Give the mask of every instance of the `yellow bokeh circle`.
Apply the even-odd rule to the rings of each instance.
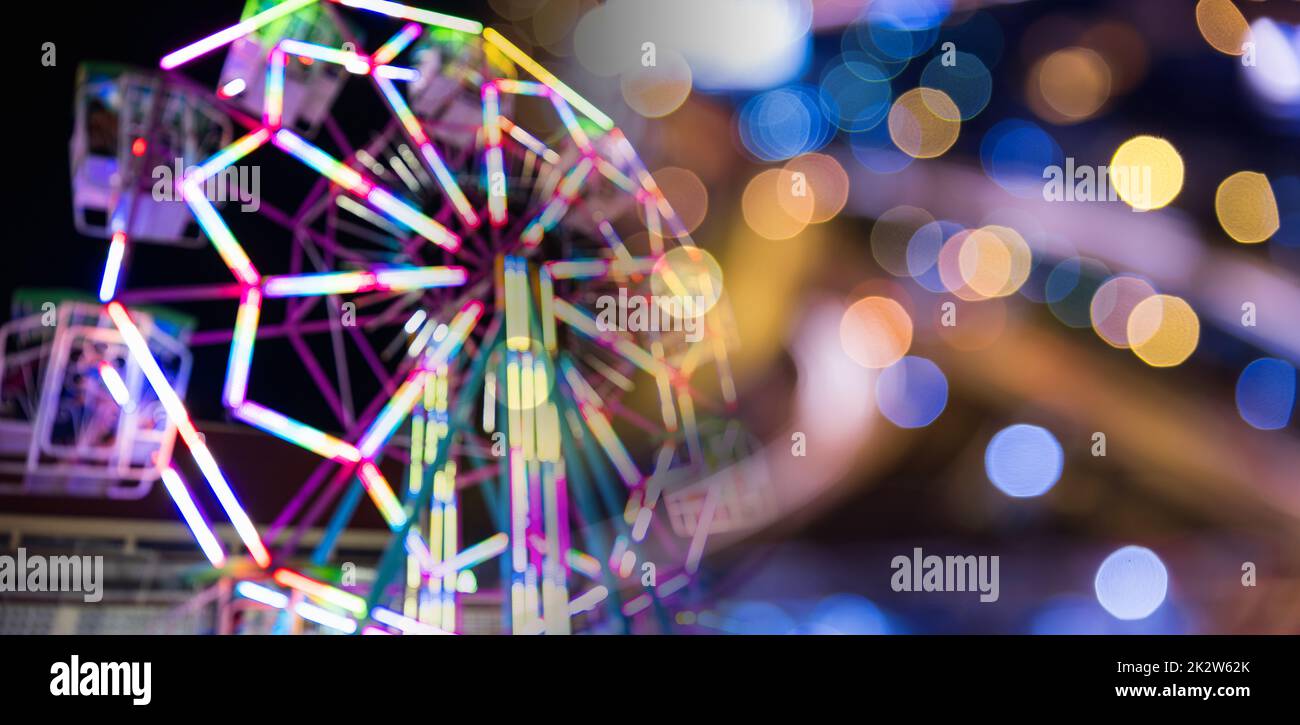
[[[1216,216],[1225,232],[1236,241],[1242,243],[1257,243],[1265,241],[1278,231],[1280,224],[1280,217],[1276,199],[1266,175],[1257,172],[1243,171],[1231,175],[1220,184],[1216,192],[1215,203]]]
[[[1134,209],[1145,211],[1162,208],[1172,202],[1181,191],[1184,179],[1184,166],[1181,156],[1170,142],[1162,138],[1141,134],[1122,143],[1112,158],[1109,173],[1112,185],[1117,195]]]
[[[693,246],[679,246],[669,250],[655,262],[650,276],[651,290],[666,312],[686,307],[670,303],[691,297],[693,305],[691,309],[698,316],[711,310],[723,293],[723,273],[716,259],[706,250]]]
[[[1154,367],[1172,367],[1180,364],[1188,358],[1196,348],[1199,341],[1199,319],[1192,307],[1183,299],[1175,296],[1159,294],[1145,298],[1135,306],[1129,315],[1127,326],[1128,343],[1135,354],[1146,363]]]
[[[1227,55],[1239,56],[1244,53],[1243,45],[1250,36],[1250,27],[1242,13],[1231,0],[1199,0],[1195,10],[1197,26],[1206,42],[1218,51]]]
[[[742,214],[750,228],[765,238],[776,240],[792,238],[804,230],[812,220],[815,212],[815,201],[812,194],[799,195],[800,179],[787,169],[768,169],[754,176],[747,185],[742,197]]]
[[[891,108],[887,122],[891,138],[899,149],[915,158],[933,158],[942,155],[955,143],[959,134],[961,114],[957,106],[947,94],[940,90],[919,86],[899,96]]]

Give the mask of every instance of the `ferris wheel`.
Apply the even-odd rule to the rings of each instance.
[[[232,592],[277,620],[290,617],[326,632],[452,633],[464,630],[461,604],[489,560],[497,562],[505,628],[514,633],[670,630],[673,604],[692,595],[709,532],[735,529],[771,508],[764,476],[714,475],[757,448],[736,419],[737,392],[728,354],[738,344],[718,265],[692,238],[627,138],[607,115],[498,32],[475,21],[381,0],[250,0],[239,23],[162,56],[158,72],[99,64],[82,71],[72,175],[80,230],[109,240],[96,325],[123,351],[105,374],[125,382],[112,399],[124,415],[147,397],[203,480],[185,480],[168,443],[149,450],[150,461],[211,564],[236,580]],[[221,404],[233,421],[311,452],[320,460],[270,526],[256,526],[242,503],[247,491],[209,447],[183,396],[190,375],[223,375]],[[200,308],[224,310],[226,326],[185,331],[186,343],[227,347],[224,371],[170,364],[150,321]],[[358,586],[338,567],[333,546],[361,506],[374,506],[392,534],[372,579]],[[310,380],[316,395],[300,409],[262,397],[284,375]],[[488,511],[489,529],[469,531],[462,513],[471,501]],[[235,528],[241,547],[224,547],[210,523],[224,518]],[[203,511],[196,486],[208,486],[222,510]],[[303,544],[304,531],[318,525],[327,533],[313,550]],[[263,350],[288,343],[292,369]],[[163,267],[143,261],[163,251],[184,264]],[[196,80],[222,58],[216,88]]]

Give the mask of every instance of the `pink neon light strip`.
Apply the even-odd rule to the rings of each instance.
[[[413,267],[385,268],[363,271],[275,276],[266,278],[263,288],[267,297],[313,296],[337,294],[348,294],[375,291],[403,291],[463,285],[467,277],[466,269],[458,266],[431,266],[427,267]]]
[[[144,373],[172,422],[177,426],[178,431],[244,544],[260,567],[266,568],[271,564],[271,558],[256,529],[224,477],[217,463],[193,424],[182,402],[151,353],[143,336],[122,305],[117,301],[107,304],[107,311],[122,336],[124,342]]]

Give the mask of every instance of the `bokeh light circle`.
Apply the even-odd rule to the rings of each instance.
[[[1032,264],[1032,254],[1028,244],[1016,230],[1003,225],[988,225],[981,228],[964,243],[959,253],[959,261],[962,277],[971,290],[984,298],[1003,297],[1014,293],[1027,281]]]
[[[1130,346],[1127,329],[1129,318],[1134,306],[1157,293],[1149,282],[1142,278],[1131,275],[1117,275],[1105,281],[1094,293],[1090,307],[1090,317],[1094,331],[1108,344],[1119,349],[1126,349]]]
[[[1215,202],[1216,215],[1222,228],[1234,240],[1241,243],[1258,243],[1268,240],[1280,228],[1280,217],[1277,202],[1268,179],[1263,173],[1242,171],[1233,174],[1220,183],[1216,191]]]
[[[947,239],[961,232],[963,228],[954,222],[940,220],[930,222],[919,228],[907,242],[906,255],[906,270],[916,283],[928,291],[935,293],[943,293],[947,291],[939,267],[939,256]]]
[[[855,132],[870,129],[881,123],[889,112],[892,98],[892,89],[885,71],[876,64],[868,61],[846,60],[831,66],[822,74],[819,97],[823,112],[828,120],[844,131]]]
[[[938,37],[938,27],[946,13],[929,13],[929,6],[935,5],[935,0],[884,0],[880,2],[872,2],[867,8],[866,15],[868,21],[864,27],[872,45],[892,60],[905,60],[919,56],[932,46]]]
[[[812,220],[815,209],[815,204],[812,194],[799,195],[796,191],[802,183],[787,169],[766,169],[750,180],[742,196],[742,214],[750,228],[763,237],[774,240],[790,239],[803,231]]]
[[[919,87],[907,91],[896,100],[888,115],[888,125],[890,136],[897,147],[905,153],[916,158],[933,158],[942,155],[955,143],[960,132],[961,114],[957,106],[947,94],[937,89]]]
[[[1011,497],[1022,498],[1039,496],[1051,489],[1060,478],[1064,463],[1064,452],[1056,438],[1044,428],[1026,424],[1016,424],[999,431],[989,442],[985,454],[985,470],[990,481],[1001,491]]]
[[[1091,305],[1097,291],[1111,275],[1110,270],[1100,261],[1089,258],[1074,257],[1061,261],[1048,276],[1045,288],[1048,306],[1053,315],[1065,325],[1078,329],[1086,329],[1092,326]]]
[[[924,68],[921,75],[921,86],[939,90],[947,94],[959,109],[961,120],[970,120],[984,110],[990,100],[992,91],[992,78],[990,72],[977,55],[955,50],[951,64],[946,64],[944,55],[935,56]]]
[[[1112,553],[1102,562],[1096,574],[1094,585],[1098,601],[1112,616],[1124,620],[1144,619],[1157,610],[1166,598],[1168,585],[1168,574],[1164,564],[1156,554],[1148,548],[1137,546],[1125,546]]]
[[[898,302],[890,298],[871,296],[857,301],[845,311],[840,323],[840,338],[842,349],[855,362],[864,367],[875,369],[886,368],[901,360],[911,346],[913,331],[912,319]]]
[[[847,60],[867,61],[873,65],[889,79],[896,77],[909,65],[910,59],[898,59],[894,58],[881,49],[870,36],[869,28],[866,23],[856,23],[847,27],[841,37],[842,57]],[[860,67],[851,64],[850,69]]]
[[[800,183],[806,185],[807,193],[812,197],[812,209],[809,221],[813,223],[822,223],[833,219],[843,208],[847,201],[850,184],[849,175],[835,158],[822,153],[808,153],[795,157],[786,163],[784,169],[791,175],[792,189],[797,188]],[[783,205],[787,205],[786,212],[798,219],[805,211],[804,201],[788,202],[785,194],[777,198]],[[802,174],[802,180],[794,174]]]
[[[869,599],[853,594],[833,594],[819,602],[809,616],[801,631],[808,634],[827,635],[880,635],[889,633],[888,621],[885,615]]]
[[[1077,123],[1093,117],[1109,99],[1111,88],[1111,73],[1105,59],[1092,49],[1080,47],[1071,47],[1056,51],[1039,61],[1030,72],[1026,96],[1030,106],[1036,114],[1048,121],[1059,124]]]
[[[913,157],[899,150],[890,135],[888,124],[882,123],[867,131],[850,134],[849,141],[851,150],[856,160],[864,167],[876,174],[894,174],[906,168],[914,161]]]
[[[1260,358],[1247,365],[1238,378],[1235,390],[1235,401],[1240,415],[1245,422],[1259,430],[1276,430],[1284,428],[1289,424],[1296,400],[1297,370],[1292,364],[1284,360],[1273,358]]]
[[[653,175],[656,186],[660,189],[671,208],[688,232],[694,232],[706,218],[709,204],[709,196],[707,188],[697,174],[686,168],[670,166],[655,171]],[[638,212],[644,223],[644,209],[638,206]]]
[[[741,107],[738,124],[742,143],[749,152],[764,161],[785,160],[802,153],[820,148],[830,140],[833,129],[824,117],[817,96],[810,90],[801,86],[791,86],[759,93]]]
[[[871,229],[870,244],[873,256],[882,269],[894,276],[905,277],[913,274],[909,259],[909,246],[917,233],[935,221],[925,209],[907,205],[901,205],[882,212]],[[934,232],[939,233],[936,226]]]
[[[1174,200],[1181,191],[1184,179],[1184,165],[1181,157],[1172,144],[1165,139],[1143,134],[1127,140],[1118,148],[1112,158],[1109,171],[1112,187],[1120,198],[1135,209],[1144,211],[1162,208]]]
[[[1111,74],[1111,95],[1132,92],[1146,75],[1149,63],[1148,40],[1130,23],[1110,18],[1093,25],[1080,36],[1079,45],[1094,50],[1104,58]]]
[[[1199,0],[1195,9],[1196,23],[1203,38],[1216,50],[1227,55],[1240,56],[1244,51],[1243,46],[1250,36],[1250,27],[1242,13],[1231,0]]]
[[[987,69],[995,67],[1001,59],[1004,48],[1005,39],[1000,23],[991,13],[983,10],[966,13],[964,21],[954,24],[945,24],[941,29],[939,40],[940,48],[947,42],[952,42],[954,47],[978,56]]]
[[[690,95],[692,87],[692,75],[690,66],[682,56],[671,49],[666,48],[658,54],[654,66],[635,65],[621,76],[621,90],[625,103],[640,115],[649,118],[659,118],[670,114],[681,106]]]
[[[1021,198],[1041,197],[1044,188],[1043,179],[1044,169],[1050,166],[1062,166],[1064,157],[1061,149],[1053,137],[1036,124],[1020,119],[1008,119],[995,124],[983,137],[980,149],[981,161],[986,174],[1010,193]]]
[[[659,299],[664,310],[670,313],[685,306],[673,305],[671,298],[681,299],[688,296],[699,302],[693,309],[697,316],[704,314],[711,310],[723,293],[724,282],[722,269],[711,253],[697,246],[679,246],[673,248],[657,259],[651,271],[650,280],[652,293]]]
[[[1141,360],[1154,367],[1172,367],[1180,364],[1188,358],[1196,348],[1199,341],[1200,328],[1199,319],[1192,307],[1183,299],[1172,295],[1158,294],[1146,298],[1139,302],[1130,313],[1127,325],[1128,340],[1132,350]]]
[[[955,315],[957,324],[945,324],[944,317],[949,311],[942,304],[935,308],[934,327],[938,332],[941,339],[952,348],[963,351],[972,351],[986,349],[995,343],[1005,330],[1008,316],[1008,306],[1002,299],[993,299],[974,303],[955,301],[951,313]]]
[[[948,385],[946,377],[938,366],[929,359],[909,355],[882,371],[876,382],[876,402],[881,413],[894,424],[902,428],[919,428],[929,425],[944,411],[948,397]]]

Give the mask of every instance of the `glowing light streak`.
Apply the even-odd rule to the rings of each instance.
[[[436,566],[430,573],[431,577],[439,577],[465,569],[471,568],[503,553],[509,547],[510,537],[505,532],[499,532],[475,544],[465,548],[459,553]]]
[[[116,403],[122,408],[126,408],[131,402],[129,391],[121,377],[111,362],[103,359],[98,366],[98,373],[106,388]]]
[[[217,538],[204,519],[182,478],[169,464],[160,470],[165,489],[176,505],[188,527],[191,531],[204,554],[213,566],[219,568],[225,566],[226,556]]]
[[[296,56],[311,58],[344,66],[350,71],[365,75],[371,71],[371,60],[366,57],[355,52],[327,47],[292,39],[282,39],[278,45],[279,49],[285,53]]]
[[[184,197],[195,216],[197,222],[217,250],[223,261],[240,282],[249,285],[257,285],[260,281],[260,276],[253,264],[210,202],[204,196],[201,187],[196,180],[192,179],[183,183],[182,188]]]
[[[447,631],[404,616],[386,608],[376,607],[371,613],[371,618],[375,621],[401,631],[405,634],[420,635],[450,635],[451,633]]]
[[[358,617],[366,617],[367,609],[365,600],[361,597],[287,569],[279,568],[271,576],[278,584],[293,589],[313,598],[340,608]]]
[[[407,24],[397,33],[372,54],[372,61],[378,65],[386,65],[418,38],[422,31],[422,27],[417,23],[412,22]]]
[[[274,143],[335,183],[351,192],[364,196],[371,190],[371,186],[360,173],[336,160],[320,149],[291,131],[282,128],[275,134]]]
[[[289,605],[289,597],[285,594],[253,582],[243,581],[236,584],[235,590],[238,595],[276,609],[283,609]]]
[[[218,96],[223,99],[227,99],[232,98],[242,93],[246,88],[246,81],[241,78],[235,78],[223,85],[218,92]]]
[[[299,602],[293,610],[303,618],[334,630],[347,634],[354,634],[357,628],[357,623],[353,620],[329,611],[308,602]]]
[[[368,271],[359,271],[277,276],[266,278],[263,289],[268,297],[310,296],[359,293],[377,290],[392,291],[404,291],[440,287],[457,286],[464,283],[467,275],[463,267],[433,267],[385,268]]]
[[[501,138],[499,92],[493,84],[487,84],[482,87],[481,93],[483,109],[483,126],[485,134],[485,160],[489,198],[489,221],[493,227],[503,227],[507,221],[506,184]]]
[[[407,6],[385,0],[332,0],[337,3],[350,7],[387,15],[394,18],[411,21],[477,35],[483,31],[482,24],[468,19]]]
[[[327,434],[311,426],[278,413],[253,402],[244,402],[234,411],[234,415],[240,419],[287,441],[325,457],[341,462],[355,463],[361,460],[360,454],[354,446]]]
[[[239,23],[170,53],[161,59],[160,67],[165,70],[173,69],[191,60],[230,43],[300,9],[312,4],[316,0],[286,0]]]
[[[268,128],[279,128],[282,122],[284,99],[284,90],[287,65],[287,54],[279,47],[275,47],[269,55],[266,72],[263,107],[263,119]]]
[[[115,296],[117,288],[126,246],[126,236],[124,232],[118,231],[113,234],[110,242],[109,251],[104,273],[99,290],[99,297],[101,302],[108,302]]]
[[[235,409],[243,404],[247,388],[250,369],[256,338],[256,332],[260,315],[261,293],[256,287],[245,288],[237,314],[229,357],[223,397],[226,405]]]
[[[422,155],[443,191],[448,197],[464,222],[472,228],[478,227],[480,221],[477,214],[442,158],[428,138],[422,126],[396,88],[391,82],[381,78],[377,80],[379,88],[411,139],[419,148]]]
[[[569,605],[569,613],[571,617],[592,610],[607,598],[609,593],[607,588],[602,585],[597,585],[572,600]]]
[[[559,164],[561,160],[559,154],[528,132],[502,115],[498,120],[500,128],[507,133],[517,142],[552,165]]]
[[[550,88],[561,97],[583,113],[600,127],[607,131],[614,128],[614,122],[610,118],[513,44],[493,28],[486,28],[481,31],[484,39],[499,50],[512,61],[523,68]]]
[[[367,460],[360,465],[358,472],[361,480],[366,491],[390,527],[396,529],[406,524],[407,516],[387,480],[380,472],[373,462]]]
[[[540,243],[544,233],[554,228],[563,217],[576,197],[586,179],[594,169],[590,158],[583,158],[567,175],[538,216],[525,228],[520,237],[527,245],[534,246]]]
[[[270,556],[251,521],[229,485],[212,455],[190,419],[185,407],[149,350],[147,343],[123,306],[118,301],[107,304],[107,310],[137,364],[141,368],[163,407],[178,431],[244,544],[257,563],[264,568],[270,565]]]

